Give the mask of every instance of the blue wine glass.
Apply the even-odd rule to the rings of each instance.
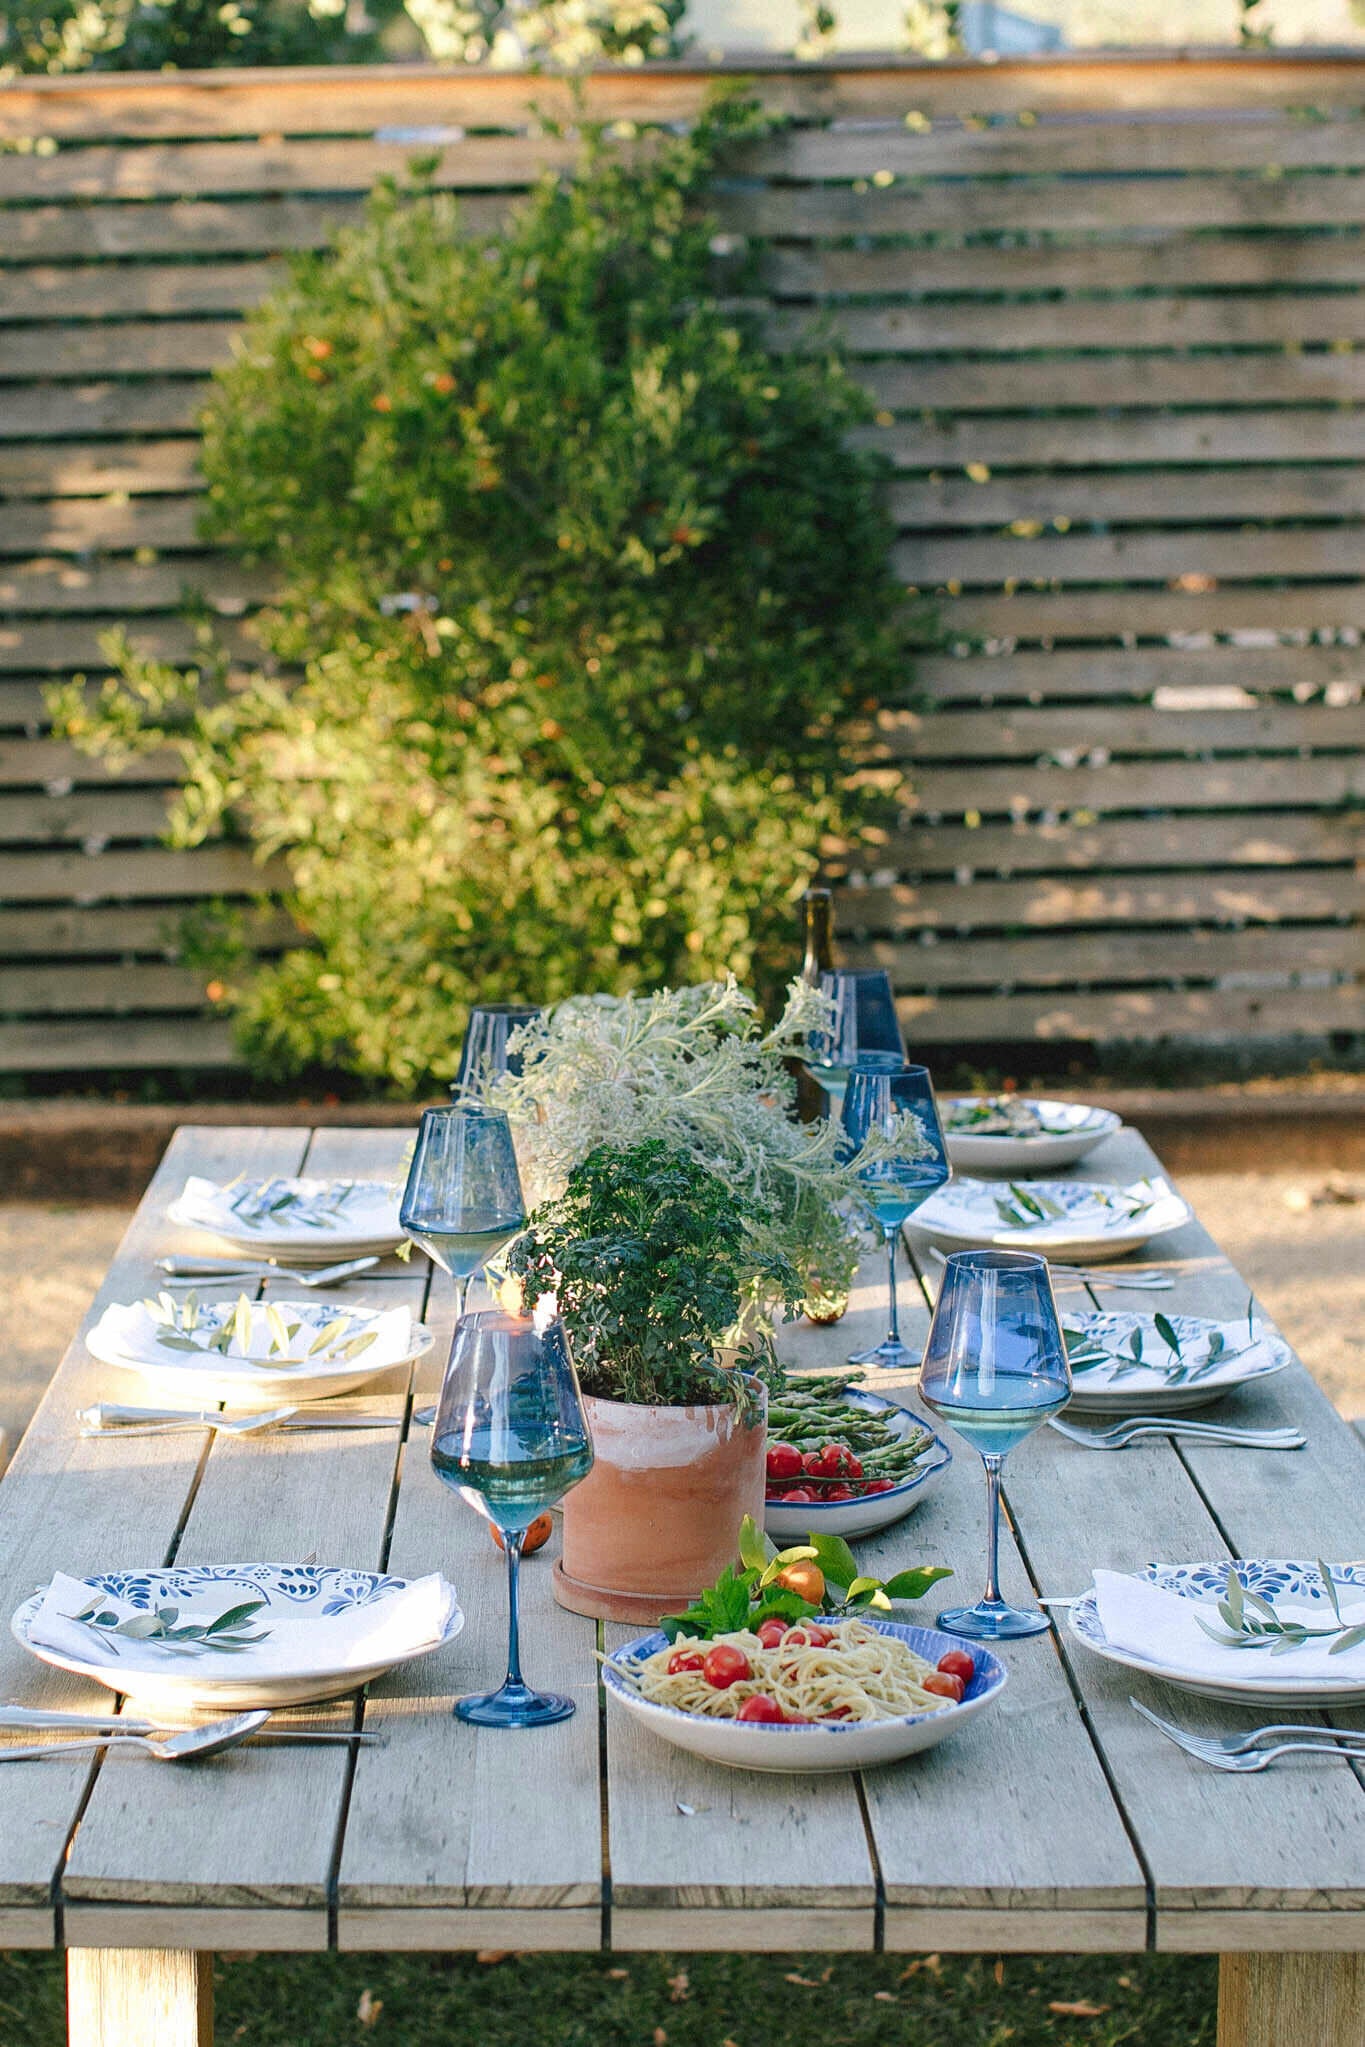
[[[849,1358],[850,1364],[904,1369],[919,1359],[900,1341],[897,1290],[897,1247],[902,1223],[932,1194],[949,1180],[951,1172],[929,1073],[923,1066],[885,1067],[876,1054],[874,1064],[860,1057],[851,1070],[841,1120],[849,1148],[855,1159],[872,1131],[900,1146],[887,1157],[858,1167],[858,1176],[871,1214],[883,1233],[888,1255],[889,1331],[882,1343]]]
[[[470,1012],[456,1078],[451,1086],[451,1094],[458,1101],[468,1093],[477,1098],[506,1073],[520,1078],[522,1070],[521,1052],[508,1052],[508,1039],[523,1025],[539,1018],[542,1012],[539,1007],[523,1004],[486,1003],[475,1005]]]
[[[905,1066],[906,1050],[895,1008],[889,975],[883,970],[842,970],[821,973],[818,987],[832,1004],[828,1027],[810,1033],[806,1070],[828,1097],[828,1113],[836,1120],[840,1114],[851,1069],[857,1063],[895,1070]]]
[[[1001,1599],[998,1586],[1000,1471],[1006,1453],[1065,1405],[1071,1394],[1070,1371],[1046,1260],[1035,1253],[970,1249],[949,1255],[926,1344],[919,1388],[922,1401],[979,1451],[986,1469],[988,1493],[988,1557],[986,1590],[976,1606],[941,1612],[936,1625],[952,1633],[986,1641],[1043,1632],[1049,1622],[1041,1611],[1011,1607]]]
[[[526,1531],[535,1517],[586,1476],[593,1463],[593,1450],[566,1333],[550,1302],[549,1311],[526,1319],[488,1310],[463,1318],[457,1328],[436,1412],[431,1449],[432,1464],[441,1480],[487,1516],[500,1533],[508,1565],[509,1636],[506,1677],[498,1691],[461,1698],[453,1709],[457,1718],[488,1727],[534,1727],[566,1719],[576,1710],[570,1697],[533,1692],[524,1682],[520,1665],[518,1594],[519,1565]]]
[[[466,1101],[424,1111],[400,1208],[400,1224],[409,1237],[454,1277],[459,1315],[464,1316],[469,1283],[474,1274],[522,1229],[526,1214],[509,1123],[505,1114]]]

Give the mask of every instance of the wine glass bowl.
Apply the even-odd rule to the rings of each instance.
[[[556,1502],[592,1468],[593,1450],[566,1333],[550,1302],[529,1319],[490,1310],[463,1317],[457,1327],[432,1429],[430,1457],[438,1478],[489,1519],[500,1533],[508,1567],[509,1640],[507,1674],[499,1691],[458,1700],[454,1715],[475,1724],[497,1727],[539,1726],[565,1719],[575,1711],[574,1701],[563,1695],[536,1693],[526,1686],[520,1669],[518,1575],[524,1536],[537,1515]]]
[[[543,1011],[536,1005],[507,1003],[480,1003],[471,1008],[456,1077],[449,1091],[458,1102],[468,1094],[476,1097],[506,1073],[520,1078],[522,1068],[521,1052],[508,1052],[508,1042],[516,1030],[540,1017]]]
[[[976,1606],[948,1610],[937,1618],[939,1627],[974,1639],[993,1640],[1039,1633],[1049,1625],[1041,1611],[1011,1607],[1001,1599],[998,1587],[999,1477],[1005,1455],[1066,1404],[1071,1392],[1070,1371],[1046,1260],[1036,1253],[973,1249],[948,1256],[924,1354],[919,1390],[923,1403],[980,1452],[985,1466],[988,1486],[988,1565],[986,1590]]]
[[[836,1118],[841,1110],[850,1073],[855,1064],[876,1065],[894,1071],[904,1066],[906,1053],[888,973],[876,969],[821,972],[817,986],[832,1004],[827,1026],[811,1033],[805,1067],[810,1077],[824,1090]]]
[[[400,1223],[406,1234],[456,1280],[459,1314],[463,1315],[470,1278],[522,1229],[526,1214],[509,1123],[504,1113],[460,1101],[423,1112],[400,1209]]]
[[[889,1330],[881,1344],[850,1356],[850,1364],[905,1369],[919,1360],[902,1342],[899,1333],[896,1260],[900,1228],[911,1214],[952,1176],[928,1070],[919,1066],[888,1067],[883,1055],[875,1054],[868,1060],[860,1056],[851,1070],[843,1106],[842,1125],[848,1153],[856,1162],[874,1136],[878,1141],[857,1171],[867,1209],[882,1234],[888,1256]]]

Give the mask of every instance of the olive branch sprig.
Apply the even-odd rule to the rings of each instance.
[[[1243,1584],[1232,1565],[1228,1566],[1224,1597],[1216,1609],[1228,1632],[1222,1633],[1196,1613],[1197,1624],[1218,1644],[1237,1649],[1268,1649],[1272,1655],[1283,1654],[1314,1640],[1330,1640],[1329,1655],[1340,1654],[1365,1644],[1365,1625],[1347,1625],[1342,1618],[1338,1595],[1329,1566],[1319,1558],[1317,1568],[1337,1625],[1313,1629],[1301,1622],[1280,1617],[1271,1601]]]
[[[67,1617],[97,1635],[115,1655],[120,1653],[115,1637],[151,1642],[160,1647],[185,1653],[220,1650],[234,1654],[268,1638],[271,1630],[245,1626],[267,1603],[263,1600],[250,1600],[234,1605],[208,1622],[180,1622],[179,1608],[165,1607],[120,1617],[118,1611],[97,1600],[83,1610]]]

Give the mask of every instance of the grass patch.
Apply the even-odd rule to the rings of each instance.
[[[631,1955],[475,1957],[455,1956],[250,1956],[219,1963],[215,1971],[218,2047],[340,2047],[340,2043],[393,2042],[395,2047],[439,2047],[476,2039],[480,2047],[891,2047],[1167,2047],[1212,2047],[1215,2034],[1216,1961],[1201,1957],[1006,1957]],[[50,1954],[0,1954],[0,2047],[64,2047],[62,1962]]]

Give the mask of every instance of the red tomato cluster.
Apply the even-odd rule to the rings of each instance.
[[[719,1642],[704,1650],[699,1644],[676,1649],[667,1661],[667,1675],[699,1671],[711,1688],[724,1691],[754,1675],[748,1656],[733,1644]],[[835,1638],[832,1630],[812,1620],[789,1625],[775,1617],[763,1622],[756,1633],[763,1649],[825,1647]],[[952,1649],[940,1658],[934,1672],[923,1681],[924,1690],[960,1703],[975,1672],[974,1658],[966,1650]],[[800,1725],[812,1724],[799,1716],[789,1716],[770,1695],[758,1693],[743,1701],[736,1719],[745,1723]],[[823,1717],[827,1719],[846,1719],[850,1709],[841,1706]]]
[[[895,1489],[890,1478],[865,1478],[861,1461],[847,1445],[829,1441],[817,1449],[802,1453],[795,1445],[777,1441],[767,1449],[767,1498],[789,1505],[804,1505],[840,1502]]]

